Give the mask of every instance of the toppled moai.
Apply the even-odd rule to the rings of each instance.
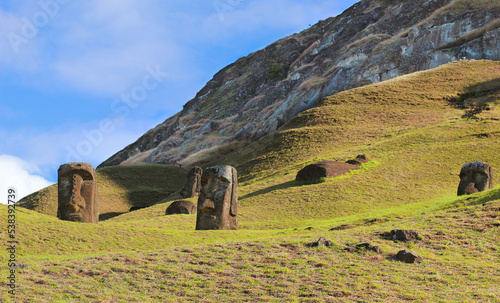
[[[169,206],[166,210],[166,215],[179,214],[192,214],[196,213],[196,206],[193,202],[182,200],[178,200],[180,201],[176,201],[169,205]]]
[[[187,182],[183,189],[181,190],[180,195],[184,198],[189,198],[194,197],[199,195],[201,188],[201,179],[203,172],[202,168],[200,167],[194,167],[190,169],[190,170],[187,177]]]
[[[476,161],[477,162],[466,163],[462,168],[459,175],[460,181],[458,188],[457,195],[466,195],[487,190],[493,188],[493,172],[492,167],[485,163]]]
[[[237,172],[235,168],[230,166],[221,166],[219,167],[213,167],[206,169],[203,173],[201,180],[201,189],[198,200],[196,230],[233,230],[238,229],[238,224],[237,217],[238,211],[237,188]]]
[[[97,188],[97,184],[95,176],[95,171],[91,164],[85,163],[73,163],[64,164],[60,166],[58,170],[58,210],[57,215],[59,219],[63,220],[88,223],[98,223],[99,211],[98,211]]]
[[[335,161],[321,161],[309,165],[305,167],[298,172],[296,176],[296,181],[305,182],[319,180],[323,178],[330,178],[335,177],[346,174],[350,171],[360,169],[359,165],[352,164],[339,162]]]

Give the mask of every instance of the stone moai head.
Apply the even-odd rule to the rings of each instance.
[[[230,166],[223,166],[219,167],[213,167],[206,169],[203,173],[201,181],[202,186],[198,200],[197,211],[197,217],[196,230],[215,230],[224,229],[222,230],[238,229],[237,212],[238,214],[237,187],[237,172],[235,168]]]
[[[458,188],[457,195],[465,195],[487,190],[493,188],[493,172],[492,168],[488,164],[481,162],[472,162],[464,165],[461,170],[459,175],[460,181]]]
[[[98,210],[97,191],[97,186],[95,176],[95,171],[91,164],[85,163],[69,163],[60,166],[58,170],[58,218],[62,220],[90,223],[97,223],[99,214]]]
[[[190,169],[190,170],[187,177],[187,182],[185,186],[181,191],[180,194],[183,198],[189,198],[194,197],[199,195],[201,188],[201,180],[203,172],[202,168],[200,167],[194,167]]]

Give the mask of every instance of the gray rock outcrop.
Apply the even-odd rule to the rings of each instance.
[[[460,6],[461,1],[441,0],[408,0],[394,1],[364,0],[355,4],[339,16],[326,19],[301,32],[282,39],[231,64],[216,74],[180,112],[149,131],[136,141],[104,162],[100,166],[116,165],[130,158],[146,163],[177,163],[189,155],[237,140],[255,140],[275,131],[300,112],[315,106],[321,98],[345,90],[390,79],[413,72],[430,69],[461,58],[500,60],[500,3],[490,0],[487,5],[479,1],[469,1],[468,5]]]

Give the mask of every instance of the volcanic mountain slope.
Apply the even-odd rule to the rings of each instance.
[[[299,114],[277,131],[258,140],[223,160],[212,160],[208,165],[231,164],[239,168],[239,231],[194,231],[196,215],[163,215],[170,202],[123,214],[95,224],[60,221],[55,216],[16,207],[16,271],[18,288],[15,297],[0,291],[0,302],[306,302],[400,302],[404,301],[481,302],[500,302],[499,283],[500,187],[473,195],[457,197],[458,174],[463,164],[474,161],[486,161],[497,171],[500,166],[500,62],[489,61],[461,60],[437,68],[338,93],[326,98],[313,108]],[[130,204],[131,192],[142,189],[152,191],[181,187],[176,179],[185,180],[187,169],[165,165],[120,166],[98,169],[98,191],[105,209]],[[353,173],[312,184],[296,183],[293,178],[299,169],[315,161],[352,159],[356,154],[366,154],[372,160]],[[387,239],[383,234],[393,229],[413,229],[420,234],[421,240],[404,242]],[[421,264],[405,264],[394,260],[394,254],[405,248],[423,257]],[[348,244],[366,242],[379,246],[382,253],[364,251],[350,252],[343,249]],[[306,245],[322,236],[333,242],[331,247],[310,248]],[[39,196],[38,204],[55,203],[56,195]],[[9,277],[8,267],[2,266],[0,272],[1,277]],[[0,254],[0,263],[8,264],[9,254]],[[7,226],[7,216],[0,216],[0,226]],[[7,239],[6,228],[1,228],[0,239]],[[7,208],[0,204],[0,212],[6,214]],[[8,283],[2,278],[0,285],[5,289]],[[56,193],[56,185],[45,189]],[[171,180],[160,180],[169,175]]]
[[[462,60],[427,71],[415,73],[379,83],[338,93],[328,97],[315,107],[299,114],[278,131],[249,144],[246,148],[224,159],[213,160],[206,165],[234,165],[238,170],[240,202],[241,227],[253,229],[293,226],[297,221],[318,220],[370,211],[374,207],[382,209],[412,203],[423,202],[436,197],[456,194],[459,168],[466,162],[483,161],[500,168],[500,160],[498,156],[500,127],[500,63],[491,61],[468,61]],[[187,169],[165,165],[134,165],[101,168],[97,170],[101,213],[110,218],[114,214],[125,213],[110,220],[122,221],[163,216],[167,205],[161,202],[180,198],[172,193],[180,190],[186,179]],[[301,186],[294,181],[296,172],[310,163],[321,160],[349,160],[358,154],[367,154],[372,161],[364,165],[362,170],[331,182]],[[22,200],[19,205],[55,216],[57,207],[57,186],[53,185]],[[130,206],[155,205],[153,207],[128,213]],[[215,154],[207,154],[208,158],[216,158]],[[283,212],[281,208],[286,208],[286,217]]]
[[[320,22],[308,29],[280,40],[261,50],[240,59],[218,72],[180,112],[149,131],[136,141],[101,164],[105,166],[136,163],[156,163],[171,164],[179,162],[189,166],[205,158],[207,153],[216,151],[217,157],[229,154],[255,140],[275,131],[303,110],[313,107],[321,98],[344,90],[382,81],[413,72],[428,69],[462,58],[500,60],[500,2],[492,0],[362,0],[340,15]]]

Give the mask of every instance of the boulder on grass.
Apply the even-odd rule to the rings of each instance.
[[[354,159],[346,161],[346,163],[356,165],[360,165],[368,162],[370,160],[364,155],[359,155]]]
[[[333,243],[325,238],[326,237],[320,237],[317,242],[313,242],[307,245],[309,247],[314,247],[325,246],[329,247],[333,245]]]
[[[390,237],[394,240],[407,242],[409,241],[413,241],[420,240],[420,236],[419,236],[418,232],[417,232],[413,230],[401,230],[395,229],[390,231]]]
[[[423,259],[423,258],[412,252],[407,250],[402,250],[398,252],[396,256],[396,259],[402,262],[409,263],[420,263]]]
[[[171,204],[166,210],[166,215],[179,214],[192,214],[196,213],[196,205],[193,203],[189,201],[183,200],[179,200],[181,201],[176,201]]]
[[[334,161],[321,161],[313,164],[308,165],[299,171],[296,177],[296,181],[304,182],[321,180],[323,178],[330,178],[346,174],[350,171],[360,169],[359,165],[356,165]]]

